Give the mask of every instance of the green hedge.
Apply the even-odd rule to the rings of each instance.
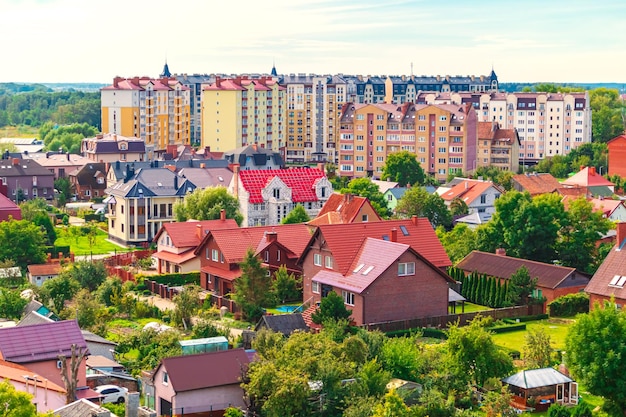
[[[588,294],[584,292],[580,292],[578,293],[565,295],[554,300],[548,305],[550,315],[556,317],[570,317],[580,313],[589,313],[589,305],[590,299]]]
[[[63,257],[69,257],[70,250],[70,246],[46,246],[45,248],[45,252],[50,254],[53,259],[59,258],[58,257],[59,252],[63,253]]]
[[[146,275],[138,275],[136,279],[147,280],[151,280],[156,282],[160,284],[171,286],[179,286],[189,284],[200,284],[200,272],[191,272],[189,273],[172,273],[144,276]]]
[[[488,328],[489,331],[496,334],[509,332],[521,330],[526,330],[526,324],[522,323],[517,323],[519,324],[511,325],[505,325],[495,326]]]

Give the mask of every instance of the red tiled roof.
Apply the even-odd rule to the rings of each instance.
[[[311,228],[305,224],[288,224],[282,225],[252,227],[231,229],[215,230],[211,231],[194,253],[199,254],[210,235],[219,247],[223,254],[226,261],[230,263],[236,263],[241,262],[244,258],[247,250],[250,248],[255,252],[266,232],[273,232],[277,233],[277,241],[294,253],[297,257],[301,255],[309,241],[311,236]]]
[[[583,167],[580,171],[571,177],[564,181],[563,180],[563,184],[570,185],[576,185],[589,187],[594,186],[614,186],[614,184],[606,179],[600,175],[595,171],[595,167]]]
[[[7,379],[21,383],[25,383],[25,376],[33,377],[36,373],[24,366],[2,360],[0,360],[0,379]],[[49,389],[56,392],[65,393],[66,391],[64,388],[45,378],[39,375],[38,375],[35,382],[35,378],[29,379],[28,384],[32,386],[34,382],[39,387],[43,389]]]
[[[538,277],[537,286],[552,289],[557,288],[559,284],[569,277],[575,272],[575,268],[559,266],[540,262],[527,260],[503,255],[478,251],[473,251],[457,264],[456,267],[468,272],[472,272],[476,271],[491,276],[504,279],[509,279],[520,267],[524,266],[528,269],[529,273],[532,278]]]
[[[456,198],[460,198],[468,205],[469,205],[491,187],[496,187],[492,181],[482,181],[464,180],[441,195],[444,200],[450,202]]]
[[[249,203],[254,204],[263,203],[263,198],[261,192],[268,185],[269,181],[275,177],[279,177],[292,191],[292,202],[297,203],[319,201],[315,192],[315,183],[326,175],[320,169],[293,168],[295,169],[261,170],[244,170],[239,172],[239,178],[243,187],[249,194]]]
[[[153,255],[158,259],[174,263],[179,265],[184,263],[190,260],[195,258],[196,256],[193,249],[189,249],[188,251],[178,254],[170,252],[165,251],[161,251],[157,252]]]
[[[339,222],[344,223],[349,223],[353,222],[360,211],[366,204],[371,206],[371,204],[367,198],[350,194],[346,194],[332,193],[329,198],[320,211],[316,219],[313,219],[312,223],[317,224],[330,224]],[[316,222],[317,218],[323,218],[328,217],[328,223]],[[368,221],[380,221],[381,219],[377,214],[376,218]],[[325,215],[329,213],[336,213],[338,217],[333,214],[331,218]],[[374,211],[372,207],[372,212],[377,213]]]
[[[594,207],[593,206],[594,211],[601,211],[607,218],[621,205],[624,203],[620,200],[604,199],[592,199],[590,200]]]
[[[477,122],[477,139],[481,140],[485,140],[486,139],[490,140],[494,137],[493,132],[493,123],[491,122]]]
[[[12,209],[18,210],[19,208],[20,207],[7,197],[0,193],[0,210],[8,210],[6,209],[14,210]]]
[[[512,180],[516,182],[523,190],[528,192],[533,196],[541,194],[550,193],[554,192],[562,187],[558,180],[548,173],[529,173],[525,174],[520,174],[513,176]]]
[[[157,242],[162,233],[166,231],[172,241],[173,246],[178,248],[191,247],[196,247],[209,230],[237,228],[238,226],[235,219],[195,221],[169,223],[165,223],[153,239]],[[200,237],[198,237],[198,225],[203,229]]]
[[[408,245],[436,267],[443,268],[453,265],[450,260],[429,221],[424,218],[412,220],[392,220],[368,223],[356,223],[325,225],[319,225],[317,233],[321,233],[333,255],[334,261],[337,266],[337,270],[343,274],[348,272],[356,255],[361,247],[363,241],[368,237],[387,240],[391,239],[392,229],[397,229],[397,242]],[[408,234],[404,235],[403,226]]]
[[[63,321],[0,329],[0,352],[4,360],[19,363],[35,362],[55,359],[60,355],[71,356],[71,344],[75,344],[81,348],[87,348],[86,343],[75,319]]]
[[[614,296],[617,299],[623,300],[626,299],[626,285],[621,287],[613,286],[609,286],[610,281],[616,276],[626,275],[626,249],[619,246],[624,242],[618,242],[608,254],[586,287],[585,292],[606,297]]]
[[[241,274],[240,268],[232,269],[223,269],[211,266],[212,265],[206,265],[201,267],[201,271],[209,274],[213,276],[217,276],[228,281],[233,281],[238,278]]]
[[[29,272],[32,276],[56,275],[57,275],[61,272],[62,268],[60,264],[56,263],[52,264],[40,264],[28,265],[27,268]]]
[[[241,384],[242,368],[246,369],[250,361],[244,349],[232,349],[221,351],[173,357],[163,359],[156,371],[155,376],[161,366],[165,367],[168,377],[173,389],[176,393],[228,385]]]

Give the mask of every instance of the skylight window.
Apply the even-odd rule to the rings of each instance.
[[[374,266],[368,266],[362,273],[362,275],[366,275],[374,269]]]
[[[626,283],[626,276],[615,275],[611,280],[608,285],[611,287],[623,288]]]
[[[358,273],[364,266],[364,264],[359,264],[353,271],[353,273]]]
[[[620,277],[620,275],[615,275],[611,280],[609,283],[609,286],[615,286],[617,283]]]
[[[623,288],[623,287],[626,282],[626,276],[621,276],[619,280],[616,285],[617,286],[621,288]]]
[[[408,230],[407,230],[406,226],[402,225],[400,225],[400,229],[402,232],[404,236],[408,236],[409,234]]]

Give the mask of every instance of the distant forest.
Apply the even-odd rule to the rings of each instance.
[[[571,88],[579,87],[583,90],[590,90],[600,88],[614,89],[618,90],[620,94],[624,94],[626,91],[626,83],[499,83],[499,90],[505,92],[519,92],[530,89],[534,91],[534,87],[538,85],[547,85],[551,84]]]
[[[39,127],[48,122],[61,125],[76,123],[86,123],[100,130],[101,118],[100,93],[81,91],[71,87],[64,91],[55,91],[58,87],[53,88],[42,84],[32,84],[0,83],[0,127],[15,125],[23,125],[35,127]]]

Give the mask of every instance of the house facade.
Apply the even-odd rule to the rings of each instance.
[[[69,176],[71,191],[79,201],[89,201],[94,198],[104,197],[107,186],[106,181],[106,171],[107,167],[105,163],[99,162],[89,162],[82,167],[69,173]]]
[[[38,164],[35,160],[5,157],[6,153],[0,160],[0,180],[7,190],[7,197],[17,203],[35,198],[42,198],[48,200],[54,199],[54,184],[55,174],[47,169]]]
[[[57,263],[48,263],[50,264],[27,265],[27,271],[28,269],[27,275],[30,283],[38,287],[41,287],[45,281],[54,278],[58,276],[62,270],[61,264]]]
[[[137,137],[130,137],[119,135],[115,133],[110,133],[106,134],[100,134],[92,138],[85,138],[81,143],[81,153],[92,162],[97,162],[112,163],[118,161],[138,162],[146,160],[146,148],[144,140]]]
[[[54,179],[62,178],[66,178],[70,172],[83,167],[89,160],[81,155],[59,152],[47,152],[40,154],[30,154],[31,159],[34,159],[38,164],[54,173]]]
[[[495,214],[495,202],[504,192],[499,186],[490,181],[473,180],[469,179],[464,179],[450,189],[442,193],[441,196],[447,206],[450,207],[450,204],[457,198],[462,200],[468,207],[468,214],[478,213]]]
[[[613,300],[619,309],[626,307],[626,288],[624,288],[626,283],[626,250],[623,249],[626,245],[626,222],[621,222],[616,225],[617,236],[615,244],[591,279],[585,290],[590,296],[590,310],[597,306],[602,307],[603,302]]]
[[[248,226],[278,225],[286,217],[297,204],[301,204],[311,219],[315,218],[332,193],[332,185],[322,170],[311,168],[300,168],[273,170],[241,170],[236,163],[233,167],[233,175],[229,190],[240,202],[240,210],[244,218],[243,225]]]
[[[333,193],[323,206],[319,213],[315,218],[307,223],[311,225],[364,222],[363,223],[380,221],[382,220],[367,198],[354,195],[350,193],[343,194]]]

